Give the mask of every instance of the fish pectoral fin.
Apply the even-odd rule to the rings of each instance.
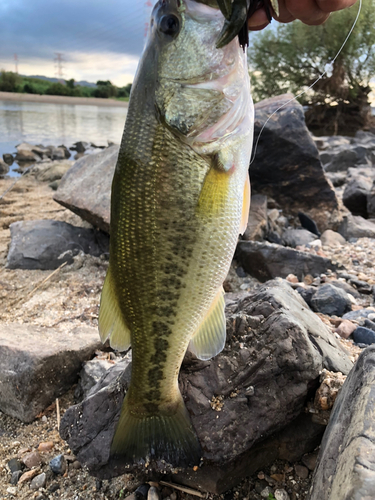
[[[244,189],[243,201],[242,214],[240,229],[240,233],[242,236],[246,230],[248,222],[250,209],[251,193],[249,174],[247,176]]]
[[[103,343],[108,339],[112,348],[119,351],[124,351],[130,347],[131,341],[130,331],[124,319],[115,294],[111,272],[111,268],[109,267],[106,275],[101,296],[99,316],[99,321],[98,319],[100,337]]]
[[[225,345],[226,337],[226,325],[225,310],[224,291],[221,286],[207,314],[191,340],[189,345],[189,349],[198,359],[205,360],[210,359],[222,351]]]

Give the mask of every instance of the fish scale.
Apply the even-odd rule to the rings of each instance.
[[[100,337],[120,349],[132,346],[132,375],[112,444],[112,453],[129,463],[134,460],[163,459],[174,465],[185,463],[198,463],[201,451],[178,387],[178,375],[183,358],[190,343],[193,353],[205,360],[221,350],[225,341],[225,321],[222,285],[228,271],[236,244],[242,218],[252,138],[252,107],[245,58],[236,40],[221,52],[214,45],[222,22],[222,15],[218,11],[191,1],[162,0],[155,6],[152,23],[153,27],[133,85],[124,133],[112,186],[110,257],[109,268],[102,295],[99,320]],[[177,81],[173,61],[184,55],[186,43],[199,36],[210,45],[214,57],[199,64],[191,54],[187,59],[184,81]],[[164,15],[179,21],[180,32],[172,40],[163,38],[158,31]],[[211,65],[207,88],[203,88],[202,67],[209,69]],[[237,98],[243,101],[244,111],[239,112]],[[207,58],[205,51],[199,50],[197,58]],[[225,130],[224,135],[214,136],[221,127]],[[244,79],[244,87],[236,81],[237,76]]]

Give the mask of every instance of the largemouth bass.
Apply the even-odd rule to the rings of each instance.
[[[103,342],[108,338],[113,349],[124,350],[132,346],[132,367],[131,382],[124,401],[110,451],[130,463],[140,459],[163,459],[173,465],[199,462],[200,448],[178,387],[178,376],[181,364],[188,347],[200,359],[209,359],[221,351],[225,345],[226,330],[222,284],[227,274],[235,248],[239,232],[245,229],[249,210],[250,190],[248,171],[253,132],[253,111],[245,53],[236,39],[220,50],[215,47],[224,19],[220,11],[192,0],[159,0],[153,11],[147,43],[133,84],[124,133],[112,185],[109,267],[102,293],[99,321],[100,334]]]

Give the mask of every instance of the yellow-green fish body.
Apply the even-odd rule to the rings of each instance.
[[[214,47],[223,22],[223,15],[217,10],[190,0],[160,0],[154,9],[148,41],[133,86],[124,133],[112,186],[110,257],[109,268],[102,294],[99,323],[102,340],[109,338],[112,347],[121,350],[132,347],[132,376],[112,445],[112,453],[123,456],[126,461],[161,457],[174,465],[199,461],[200,449],[178,387],[178,373],[188,346],[200,359],[209,359],[223,349],[225,341],[225,321],[222,285],[229,268],[240,230],[245,227],[249,206],[248,169],[252,143],[253,112],[245,54],[235,40],[221,50]]]

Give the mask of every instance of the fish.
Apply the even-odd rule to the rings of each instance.
[[[163,461],[174,466],[198,464],[202,451],[178,386],[178,376],[187,348],[201,360],[209,360],[224,348],[226,337],[223,282],[228,272],[239,235],[246,228],[250,202],[249,163],[252,145],[254,116],[246,56],[236,39],[219,49],[215,45],[224,20],[221,10],[190,0],[159,0],[153,9],[147,41],[133,83],[124,131],[112,184],[111,203],[109,265],[101,296],[99,319],[99,332],[103,342],[108,340],[112,348],[121,351],[132,348],[131,380],[123,402],[111,446],[111,455],[126,463]]]

